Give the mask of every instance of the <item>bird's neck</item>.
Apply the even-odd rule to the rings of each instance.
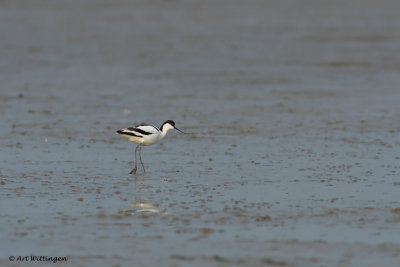
[[[164,137],[167,133],[169,129],[168,128],[164,128],[162,129],[164,130],[160,131],[161,135],[161,137]]]
[[[161,127],[160,132],[161,132],[161,136],[164,137],[167,133],[169,130],[174,129],[172,128],[174,127],[169,124],[164,123]]]

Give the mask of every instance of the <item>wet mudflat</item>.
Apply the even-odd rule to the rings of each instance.
[[[223,1],[217,6],[214,1],[112,1],[87,1],[73,3],[69,1],[3,2],[0,11],[0,109],[2,116],[0,128],[0,209],[0,265],[25,266],[23,262],[9,261],[10,256],[68,256],[68,261],[57,264],[83,266],[233,266],[397,266],[400,261],[400,91],[398,87],[400,83],[400,21],[397,3],[392,1],[341,2],[299,1]],[[171,131],[160,144],[143,148],[141,153],[148,172],[130,176],[135,146],[115,134],[115,130],[142,122],[159,124],[172,118],[179,128],[192,134],[186,136]],[[53,262],[35,262],[40,265]]]

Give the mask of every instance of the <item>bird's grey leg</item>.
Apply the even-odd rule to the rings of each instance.
[[[141,165],[143,169],[144,174],[146,172],[145,169],[144,165],[142,161],[141,154],[141,147],[140,145],[139,152],[139,156]]]
[[[137,168],[137,151],[140,146],[138,144],[137,147],[135,149],[135,165],[133,169],[131,170],[130,174],[136,174]]]

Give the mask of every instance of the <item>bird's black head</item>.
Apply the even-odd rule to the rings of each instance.
[[[175,126],[175,122],[171,120],[168,120],[164,122],[160,128],[161,132],[162,131],[164,130],[164,126],[169,125],[170,125],[173,127],[171,128],[167,126],[166,131],[168,131],[168,130],[173,128],[173,129],[177,130],[182,133],[184,133],[184,132],[180,130]]]
[[[168,120],[166,121],[162,124],[161,129],[162,129],[165,124],[169,124],[174,127],[175,127],[175,122],[171,120]]]
[[[160,130],[163,131],[163,129],[166,124],[170,124],[174,129],[175,127],[175,122],[171,120],[168,120],[166,121],[161,125]]]

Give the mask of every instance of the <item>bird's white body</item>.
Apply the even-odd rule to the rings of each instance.
[[[154,126],[146,125],[140,125],[138,126],[125,128],[118,131],[117,133],[121,136],[128,139],[130,141],[142,146],[146,146],[154,144],[158,142],[165,137],[166,133],[171,129],[175,129],[171,124],[166,124],[162,126],[162,130],[160,130]]]

